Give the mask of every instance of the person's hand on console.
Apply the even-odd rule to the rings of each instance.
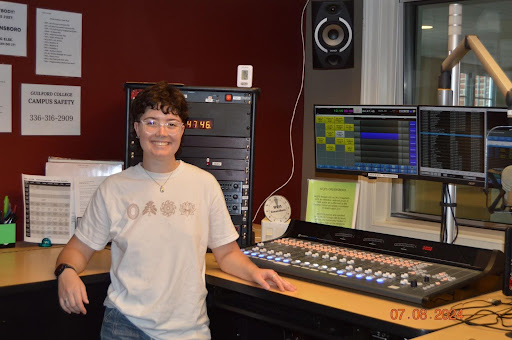
[[[295,291],[296,287],[286,280],[277,274],[274,270],[257,268],[257,270],[254,270],[252,276],[252,280],[257,283],[265,289],[270,290],[271,286],[268,282],[275,284],[280,291]]]
[[[271,287],[269,282],[273,283],[278,288],[282,291],[295,291],[296,287],[278,275],[274,270],[268,269],[262,269],[257,266],[246,256],[242,253],[237,243],[234,241],[216,248],[212,248],[212,251],[222,271],[246,280],[255,282],[268,291]]]
[[[77,314],[81,313],[85,315],[87,311],[84,305],[89,303],[85,285],[76,272],[72,269],[67,269],[58,277],[58,289],[59,303],[63,310],[69,314],[73,313]]]

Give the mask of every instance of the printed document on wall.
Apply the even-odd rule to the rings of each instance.
[[[65,86],[53,85],[31,84],[22,84],[21,89],[21,135],[80,135],[80,110],[81,90],[80,86]]]
[[[111,175],[121,172],[123,168],[123,161],[85,160],[73,159],[54,157],[49,157],[49,161],[46,164],[46,176],[53,176],[72,177],[74,188],[74,213],[76,217],[76,228],[80,225],[82,218],[91,198],[105,178]]]
[[[75,177],[74,180],[75,188],[74,193],[75,197],[74,200],[75,204],[76,224],[77,228],[80,224],[85,211],[92,197],[95,193],[99,186],[106,178],[105,176],[97,176],[95,177]]]
[[[36,74],[75,77],[81,77],[82,45],[82,14],[52,10],[38,8],[36,16]]]
[[[308,189],[307,202],[306,221],[311,222],[328,225],[354,229],[356,220],[359,191],[359,183],[355,182],[328,181],[320,180],[308,179]]]
[[[49,238],[53,244],[66,244],[74,233],[75,227],[74,207],[73,204],[74,199],[73,194],[73,179],[60,177],[37,176],[22,174],[22,180],[25,222],[24,223],[24,241],[31,242],[40,243],[43,238]]]
[[[0,55],[22,56],[23,57],[27,56],[27,5],[9,2],[0,1]]]
[[[0,132],[12,132],[12,66],[0,64]]]
[[[122,161],[87,160],[74,159],[54,157],[50,156],[46,164],[45,175],[48,176],[63,176],[84,177],[109,176],[121,172],[123,169],[124,162]]]

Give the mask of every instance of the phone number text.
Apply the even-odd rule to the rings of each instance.
[[[74,117],[71,115],[46,115],[32,114],[30,115],[29,116],[29,120],[32,121],[36,121],[55,122],[69,122],[73,121]]]

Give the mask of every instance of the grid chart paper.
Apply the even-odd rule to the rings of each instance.
[[[25,211],[25,224],[24,237],[26,242],[41,242],[43,238],[49,238],[53,244],[62,243],[67,243],[72,235],[74,228],[72,209],[73,200],[72,179],[67,180],[61,178],[52,180],[51,177],[23,175]]]

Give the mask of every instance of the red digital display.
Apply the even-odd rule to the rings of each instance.
[[[189,119],[186,124],[187,129],[200,129],[209,130],[213,128],[213,119]]]

